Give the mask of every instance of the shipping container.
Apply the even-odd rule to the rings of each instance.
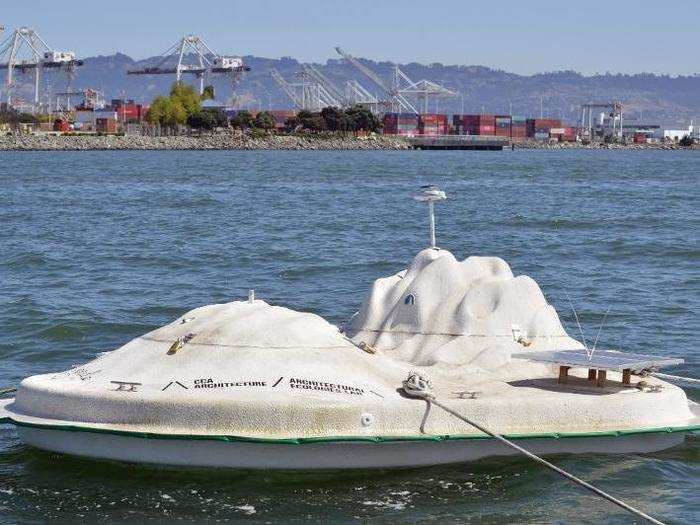
[[[106,133],[117,133],[117,122],[115,119],[105,118],[96,118],[96,131]]]
[[[496,120],[494,115],[456,115],[452,118],[456,128],[456,132],[463,135],[478,135],[482,134],[495,135]]]
[[[447,134],[447,127],[448,119],[446,114],[423,114],[419,116],[419,133],[423,135],[443,135]]]
[[[527,133],[529,137],[533,137],[537,134],[548,133],[551,128],[561,128],[561,120],[557,119],[527,119],[526,121]]]
[[[512,122],[512,118],[509,116],[495,116],[495,123],[496,127],[505,128],[510,128]]]

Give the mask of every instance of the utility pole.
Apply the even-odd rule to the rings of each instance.
[[[541,94],[540,101],[540,119],[543,119],[543,97]]]

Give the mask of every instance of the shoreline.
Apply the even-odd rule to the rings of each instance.
[[[283,135],[272,135],[260,137],[223,132],[209,134],[153,137],[149,136],[24,134],[0,135],[0,151],[185,151],[228,150],[235,151],[258,150],[287,150],[291,151],[312,150],[340,151],[361,150],[412,150],[412,146],[405,140],[400,137],[380,135],[369,137],[350,137]],[[504,149],[572,150],[570,149],[597,150],[700,150],[700,146],[685,147],[674,144],[605,144],[601,143],[589,144],[562,142],[555,143],[532,141],[523,141],[504,146]]]
[[[0,151],[98,151],[127,150],[131,151],[186,150],[405,150],[411,149],[410,145],[405,141],[391,137],[380,136],[370,137],[308,137],[296,135],[273,135],[261,137],[228,133],[214,133],[210,134],[152,137],[148,136],[88,135],[50,135],[19,134],[0,136]]]

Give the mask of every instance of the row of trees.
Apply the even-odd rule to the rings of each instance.
[[[362,130],[370,132],[380,131],[382,125],[380,120],[366,108],[361,106],[355,106],[345,110],[334,107],[327,107],[318,112],[301,111],[295,116],[287,119],[284,124],[285,131],[289,132],[301,130],[315,132],[323,132],[328,131],[346,133]],[[276,124],[274,116],[266,111],[260,112],[254,117],[249,111],[241,110],[229,121],[232,127],[240,129],[256,129],[269,130],[274,129]]]
[[[0,123],[6,123],[12,125],[16,125],[20,123],[37,124],[50,121],[48,115],[39,114],[39,115],[30,113],[20,112],[4,103],[0,104],[0,105]]]
[[[376,132],[380,130],[382,126],[381,121],[368,108],[357,105],[344,110],[336,107],[328,107],[324,108],[318,113],[314,113],[307,111],[301,111],[294,117],[287,120],[286,125],[287,129],[302,129],[315,132],[329,131],[346,133],[359,131]]]
[[[159,96],[155,98],[146,116],[147,122],[169,128],[185,125],[200,129],[211,129],[230,126],[240,129],[257,129],[269,131],[277,127],[273,114],[265,111],[259,112],[254,116],[246,110],[240,111],[229,121],[222,110],[214,108],[202,108],[202,101],[213,97],[213,89],[207,87],[201,96],[190,86],[177,82],[171,89],[169,96]],[[290,118],[284,123],[286,131],[339,132],[344,134],[361,130],[375,132],[381,129],[381,121],[367,108],[359,105],[346,109],[327,107],[318,112],[301,111],[294,117]]]
[[[231,126],[238,129],[259,129],[269,131],[275,128],[276,124],[276,120],[272,114],[266,111],[258,112],[255,117],[248,110],[240,110],[230,121]]]

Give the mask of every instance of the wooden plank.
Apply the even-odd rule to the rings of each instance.
[[[595,381],[596,379],[597,373],[596,369],[589,369],[588,372],[588,380],[591,381]]]

